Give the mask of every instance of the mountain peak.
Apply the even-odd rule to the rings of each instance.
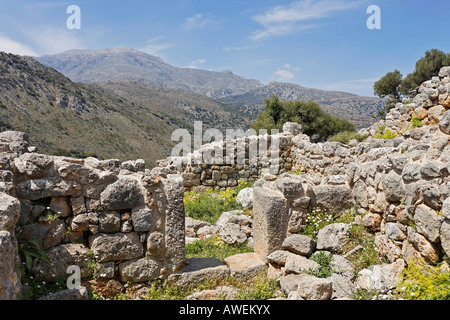
[[[86,83],[108,81],[126,80],[143,82],[165,88],[181,89],[217,99],[227,96],[241,94],[262,86],[258,80],[248,79],[235,75],[229,70],[217,72],[198,69],[182,68],[169,65],[160,58],[128,47],[118,47],[96,50],[73,50],[51,56],[44,56],[36,58],[39,62],[60,72],[73,81]]]

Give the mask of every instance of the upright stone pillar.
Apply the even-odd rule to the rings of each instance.
[[[162,179],[162,183],[165,200],[165,254],[166,264],[170,272],[175,272],[183,269],[185,262],[185,221],[184,198],[184,193],[183,178],[179,175],[168,175],[167,179]]]
[[[287,201],[281,192],[265,188],[254,187],[254,205],[253,210],[254,220],[253,224],[254,240],[254,248],[255,252],[262,260],[267,262],[267,256],[274,251],[281,249],[282,244],[286,237],[288,222],[288,214]]]

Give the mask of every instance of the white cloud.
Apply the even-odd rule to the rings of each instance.
[[[146,40],[146,45],[138,50],[152,55],[158,56],[163,51],[174,47],[174,45],[170,43],[160,43],[160,41],[165,37],[161,36],[160,36],[149,39],[147,42]]]
[[[16,41],[4,36],[0,36],[0,51],[2,51],[19,55],[37,56],[36,52],[31,48],[27,45]]]
[[[260,47],[258,46],[235,46],[231,47],[222,47],[222,50],[225,51],[244,51],[255,48]]]
[[[273,74],[274,78],[275,76],[277,81],[287,81],[292,79],[295,78],[295,75],[291,72],[287,70],[278,70]]]
[[[213,18],[211,15],[206,15],[199,13],[191,17],[185,19],[185,21],[183,25],[182,24],[182,29],[186,32],[190,31],[194,29],[201,29],[209,25],[217,23]]]
[[[35,44],[46,54],[55,54],[63,52],[67,50],[76,49],[85,49],[86,47],[84,38],[77,36],[80,34],[75,31],[72,31],[65,28],[60,28],[44,27],[44,26],[39,28],[31,30],[28,33]]]
[[[199,68],[198,66],[199,64],[203,64],[207,61],[204,59],[199,59],[192,61],[189,65],[184,67],[185,68],[197,69]]]
[[[353,8],[360,3],[357,1],[350,2],[346,0],[320,0],[316,1],[308,0],[300,0],[287,5],[282,5],[274,7],[268,10],[263,14],[257,15],[251,18],[264,27],[254,32],[251,37],[254,41],[269,37],[284,35],[302,30],[314,28],[321,24],[311,23],[312,20],[317,20],[331,16],[334,12],[348,10]]]

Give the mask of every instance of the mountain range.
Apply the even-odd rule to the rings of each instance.
[[[175,143],[171,139],[172,132],[180,127],[192,131],[194,121],[202,121],[204,129],[210,128],[227,129],[248,128],[263,108],[264,99],[276,93],[283,99],[315,99],[327,112],[347,118],[361,125],[372,122],[370,115],[383,105],[383,99],[361,97],[347,93],[305,88],[295,84],[272,82],[264,86],[259,81],[243,78],[228,71],[218,72],[171,66],[159,58],[128,48],[97,50],[74,50],[53,56],[34,57],[20,56],[0,52],[0,130],[16,130],[28,133],[33,144],[46,153],[79,157],[94,155],[100,158],[116,158],[122,160],[143,158],[151,168],[158,159],[167,157]]]
[[[179,89],[209,97],[224,103],[235,113],[237,113],[247,121],[253,122],[263,107],[264,99],[276,93],[283,100],[290,100],[294,99],[307,100],[312,99],[319,103],[326,112],[350,120],[359,128],[368,126],[374,122],[373,116],[385,103],[383,99],[372,97],[363,97],[344,92],[322,90],[303,87],[297,84],[274,82],[264,85],[260,81],[235,75],[229,69],[219,72],[188,68],[180,68],[169,65],[160,58],[126,47],[95,50],[72,50],[56,55],[37,57],[36,59],[45,65],[55,69],[76,82],[91,83],[110,81],[129,81],[150,84],[163,89]],[[130,88],[134,96],[149,96],[143,91],[137,94],[136,88]],[[121,90],[126,95],[127,90]],[[124,89],[125,83],[120,85]]]

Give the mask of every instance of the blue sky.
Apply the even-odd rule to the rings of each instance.
[[[404,0],[184,0],[149,1],[139,0],[118,1],[94,0],[53,1],[27,0],[0,0],[0,51],[29,55],[55,54],[70,49],[94,49],[123,46],[129,47],[162,57],[166,62],[179,67],[190,67],[218,71],[228,69],[239,75],[259,80],[265,84],[272,80],[299,84],[306,87],[349,92],[366,96],[373,96],[373,83],[387,72],[397,69],[405,75],[413,71],[415,63],[428,49],[435,48],[450,53],[449,29],[450,0],[422,1]],[[81,10],[81,30],[69,30],[65,24],[70,15],[65,12],[70,5],[78,5]],[[369,30],[365,24],[370,15],[366,11],[370,5],[377,5],[381,10],[381,29]]]

